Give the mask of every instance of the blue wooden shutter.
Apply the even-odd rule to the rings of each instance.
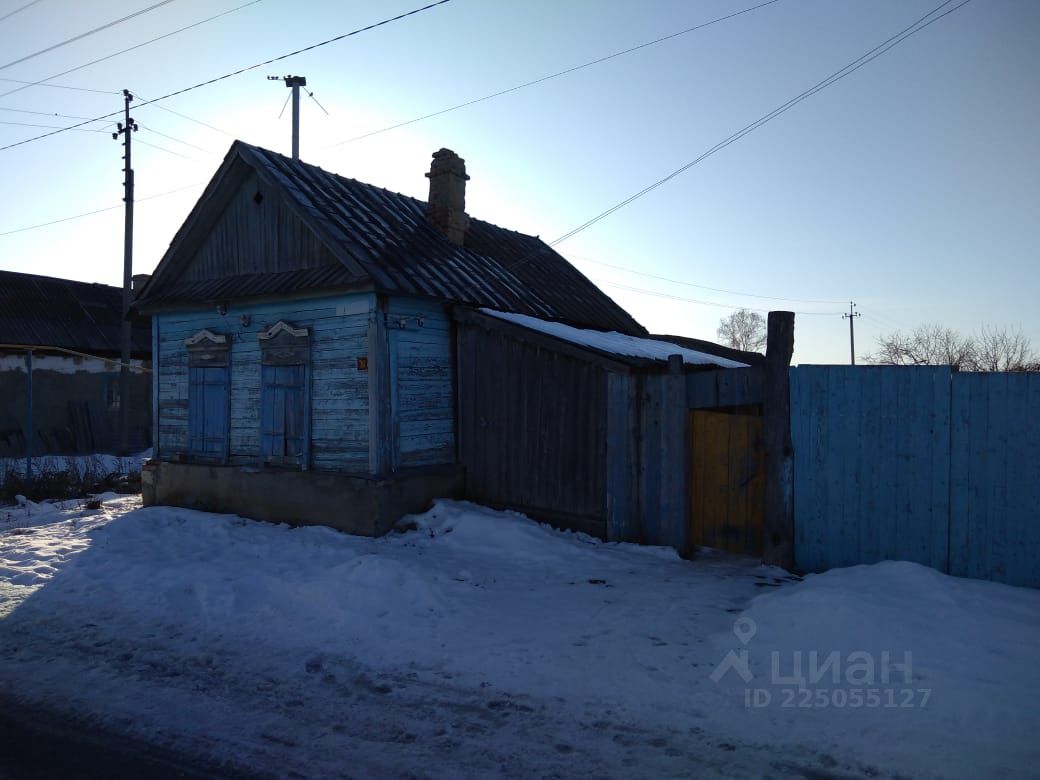
[[[197,366],[189,368],[189,451],[194,454],[219,458],[224,456],[228,430],[227,405],[227,383],[228,369],[224,366]]]
[[[306,365],[263,365],[261,373],[262,384],[261,435],[262,455],[272,457],[303,457],[306,453]]]
[[[304,455],[305,434],[305,405],[306,401],[305,384],[305,368],[302,364],[280,367],[284,374],[285,412],[285,445],[286,455],[299,456]]]

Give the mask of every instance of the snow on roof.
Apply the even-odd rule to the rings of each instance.
[[[482,313],[573,343],[616,355],[666,361],[671,354],[681,355],[685,364],[715,365],[726,368],[746,368],[748,364],[687,348],[665,341],[627,335],[614,331],[608,332],[578,328],[521,314],[501,312],[486,308],[480,308]]]

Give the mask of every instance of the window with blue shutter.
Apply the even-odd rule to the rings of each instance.
[[[266,463],[273,465],[309,467],[309,331],[305,328],[296,328],[281,321],[257,335],[261,346],[261,398],[260,431],[261,453]]]
[[[305,454],[306,380],[306,366],[301,364],[289,365],[263,365],[261,375],[262,384],[261,413],[261,440],[262,454],[267,457],[282,458],[299,458]]]
[[[224,366],[199,366],[189,368],[189,449],[191,454],[217,458],[223,458],[228,434],[227,415],[228,398],[227,393],[228,368]]]
[[[190,455],[209,460],[227,460],[228,450],[229,345],[226,336],[203,330],[185,341],[188,354],[188,449]]]

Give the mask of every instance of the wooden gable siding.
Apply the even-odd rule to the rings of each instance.
[[[440,303],[392,296],[389,301],[387,329],[390,341],[392,430],[395,443],[394,460],[396,466],[405,467],[455,463],[456,459],[455,436],[455,411],[453,371],[453,323],[447,308]]]
[[[472,500],[516,509],[559,525],[606,538],[608,517],[607,474],[608,423],[607,404],[608,371],[598,364],[510,336],[501,329],[463,323],[458,330],[458,358],[459,428],[461,459],[466,468],[467,494]],[[620,406],[628,407],[625,393]]]
[[[248,465],[260,462],[261,355],[257,334],[280,320],[311,329],[311,466],[316,469],[366,472],[368,467],[368,373],[357,369],[357,358],[367,355],[369,321],[374,297],[366,293],[255,305],[230,305],[224,317],[210,307],[190,312],[175,312],[156,315],[153,321],[157,344],[159,457],[167,459],[187,450],[188,410],[188,364],[184,340],[205,328],[230,339],[230,463]],[[249,316],[249,325],[243,324],[243,316]]]
[[[202,239],[186,261],[180,279],[184,281],[199,281],[245,274],[272,273],[314,268],[338,262],[310,228],[306,227],[286,205],[278,191],[271,191],[260,183],[256,174],[252,173],[247,177]]]

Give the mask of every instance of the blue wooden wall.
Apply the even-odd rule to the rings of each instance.
[[[950,574],[994,580],[1013,584],[1040,587],[1040,374],[1034,373],[957,374],[953,377],[950,551]]]
[[[810,571],[894,559],[918,562],[954,574],[1040,587],[1040,434],[1034,412],[1040,399],[1040,376],[1027,374],[958,374],[945,367],[881,367],[801,366],[791,370],[791,419],[794,465],[795,557],[798,568]]]
[[[394,436],[394,467],[407,467],[452,463],[456,461],[453,339],[453,323],[449,312],[444,305],[433,302],[392,296],[389,301],[387,329],[390,345],[392,431]]]
[[[224,316],[210,306],[194,311],[160,313],[153,318],[157,348],[157,402],[160,457],[167,458],[188,450],[188,367],[184,340],[204,328],[230,339],[231,380],[230,391],[230,463],[249,466],[260,461],[260,349],[256,334],[280,320],[311,330],[311,464],[313,468],[365,472],[368,468],[368,373],[357,369],[357,357],[368,355],[368,322],[373,310],[374,296],[367,293],[254,305],[230,305]],[[243,324],[242,317],[249,317],[249,324]]]

